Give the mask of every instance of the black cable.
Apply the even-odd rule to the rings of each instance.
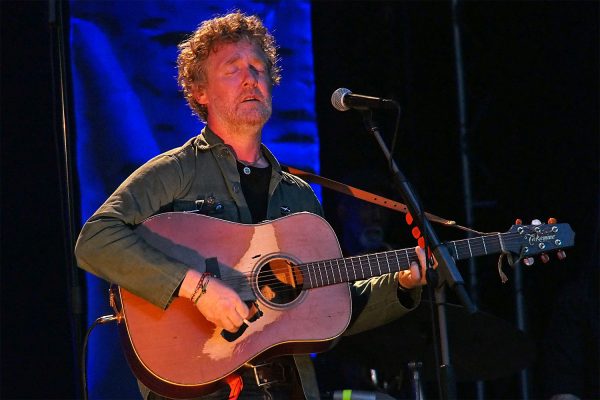
[[[83,344],[81,356],[81,363],[80,367],[81,371],[81,382],[83,398],[84,400],[88,400],[87,383],[87,345],[89,337],[93,329],[98,325],[99,325],[118,320],[118,317],[114,315],[108,315],[97,318],[88,329],[86,334],[83,340]]]

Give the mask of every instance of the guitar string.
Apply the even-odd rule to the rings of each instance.
[[[331,277],[332,284],[361,279],[365,277],[384,274],[373,274],[373,269],[378,270],[380,261],[386,264],[391,268],[387,268],[385,273],[394,272],[398,270],[408,269],[408,265],[394,262],[390,257],[397,258],[399,253],[407,253],[399,256],[404,257],[409,256],[408,262],[417,261],[416,252],[411,248],[406,249],[394,250],[384,252],[350,257],[325,260],[292,266],[301,270],[304,266],[308,275],[312,272],[308,270],[311,266],[316,280],[321,282],[322,286]],[[499,251],[487,252],[488,247],[494,249],[494,245],[498,246],[500,241],[497,235],[488,235],[484,236],[467,239],[461,239],[445,244],[461,248],[457,253],[466,252],[470,246],[469,254],[473,251],[480,252],[482,248],[485,254],[495,254]],[[261,285],[273,285],[272,288],[287,287],[290,285],[282,282],[279,278],[275,277],[270,279],[264,279],[260,281]],[[233,283],[247,282],[249,277],[254,278],[254,273],[252,272],[238,277],[225,279],[226,282]],[[509,245],[513,242],[520,242],[521,235],[515,234],[502,234],[504,243]],[[352,268],[353,272],[352,274],[355,279],[338,280],[335,276],[341,277],[343,267],[346,271],[346,277],[350,275],[348,271]],[[486,246],[484,242],[478,243],[483,238],[492,238],[499,243],[488,243]],[[368,268],[362,265],[363,261],[369,263]],[[360,277],[356,272],[357,268],[361,272]],[[376,267],[371,264],[375,262],[379,264]],[[469,241],[476,241],[476,243],[469,244]],[[315,276],[317,272],[321,275],[320,277]],[[325,279],[321,276],[325,271]],[[292,287],[291,291],[298,290]],[[282,272],[276,271],[273,273],[280,273]],[[411,250],[412,254],[408,255]],[[288,268],[285,269],[287,274]]]
[[[330,277],[327,271],[333,271],[329,273],[334,276],[335,271],[332,270],[336,268],[339,269],[343,267],[347,270],[351,269],[358,269],[364,272],[367,268],[371,270],[379,268],[371,265],[366,268],[361,265],[363,261],[372,263],[384,261],[386,264],[390,262],[389,257],[398,257],[398,253],[409,251],[414,251],[414,249],[409,248],[365,255],[326,260],[297,265],[294,267],[299,268],[306,266],[307,268],[312,267],[313,272],[326,273],[326,278]],[[479,253],[483,248],[485,253],[492,254],[487,251],[487,247],[493,248],[494,243],[488,243],[488,245],[476,243],[469,245],[468,241],[473,239],[477,240],[482,237],[466,239],[459,240],[468,242],[466,243],[457,243],[457,247],[461,247],[458,253],[466,252],[466,248],[471,247],[470,253],[474,250]],[[238,282],[247,280],[248,277],[253,277],[253,272],[246,274],[242,274],[242,277],[231,278],[226,282]],[[281,282],[277,277],[271,280],[262,280],[261,283],[268,284],[274,282]],[[509,244],[513,239],[507,237],[504,244]],[[409,258],[409,262],[417,261],[416,255],[413,253],[414,260]],[[390,263],[390,266],[398,267],[400,265]],[[352,273],[355,277],[358,274]],[[492,252],[496,254],[497,250]],[[460,260],[461,254],[458,254]],[[404,269],[408,269],[407,265]],[[333,266],[334,261],[336,265]]]
[[[316,285],[316,287],[329,286],[327,285],[337,284],[350,281],[363,279],[372,275],[381,275],[398,270],[407,269],[406,264],[401,264],[389,262],[390,270],[380,274],[372,274],[372,267],[371,270],[371,274],[367,273],[365,277],[354,275],[355,279],[344,279],[339,271],[337,275],[343,279],[339,280],[335,277],[335,274],[332,270],[328,276],[324,279],[320,278],[315,275],[315,279],[321,283]],[[294,287],[276,278],[269,282],[267,281],[261,281],[261,286],[269,286],[270,289],[277,294],[285,295],[291,293],[295,293],[304,290],[303,283],[298,284],[298,287]],[[329,279],[327,278],[332,277],[331,282],[325,283],[325,279]],[[367,269],[363,267],[358,268],[363,272]],[[329,268],[331,267],[324,266],[324,268]],[[416,255],[415,257],[413,261],[416,261]],[[242,279],[247,282],[247,279]]]

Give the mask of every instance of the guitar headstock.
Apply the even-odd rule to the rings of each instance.
[[[507,231],[512,234],[509,239],[505,241],[504,245],[506,250],[517,255],[521,259],[525,259],[525,264],[532,264],[533,260],[530,258],[541,253],[543,262],[548,262],[547,253],[557,251],[558,259],[563,259],[565,255],[562,249],[574,246],[574,232],[568,224],[564,223],[557,223],[554,218],[550,218],[547,224],[543,224],[537,220],[532,221],[532,225],[522,225],[519,220]]]

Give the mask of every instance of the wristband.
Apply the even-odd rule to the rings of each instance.
[[[210,273],[206,272],[204,272],[201,276],[191,297],[192,302],[196,305],[201,296],[206,293],[206,289],[210,279]]]

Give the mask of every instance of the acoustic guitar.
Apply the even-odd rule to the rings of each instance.
[[[191,398],[212,391],[228,376],[249,363],[279,355],[326,351],[347,328],[351,317],[351,299],[348,282],[408,269],[412,261],[418,261],[414,247],[365,255],[343,258],[335,233],[329,224],[321,217],[308,213],[293,214],[273,221],[257,224],[239,224],[197,214],[173,212],[156,215],[135,229],[148,243],[173,258],[204,271],[206,259],[217,260],[222,279],[237,290],[243,300],[253,301],[260,311],[249,325],[244,324],[236,334],[226,334],[205,319],[188,299],[175,298],[167,309],[163,310],[122,288],[116,288],[113,300],[116,305],[122,341],[128,361],[136,377],[157,394],[173,398]],[[574,233],[568,224],[545,224],[535,226],[515,225],[507,232],[453,241],[444,244],[456,260],[497,253],[510,253],[515,260],[572,246],[574,242]]]

